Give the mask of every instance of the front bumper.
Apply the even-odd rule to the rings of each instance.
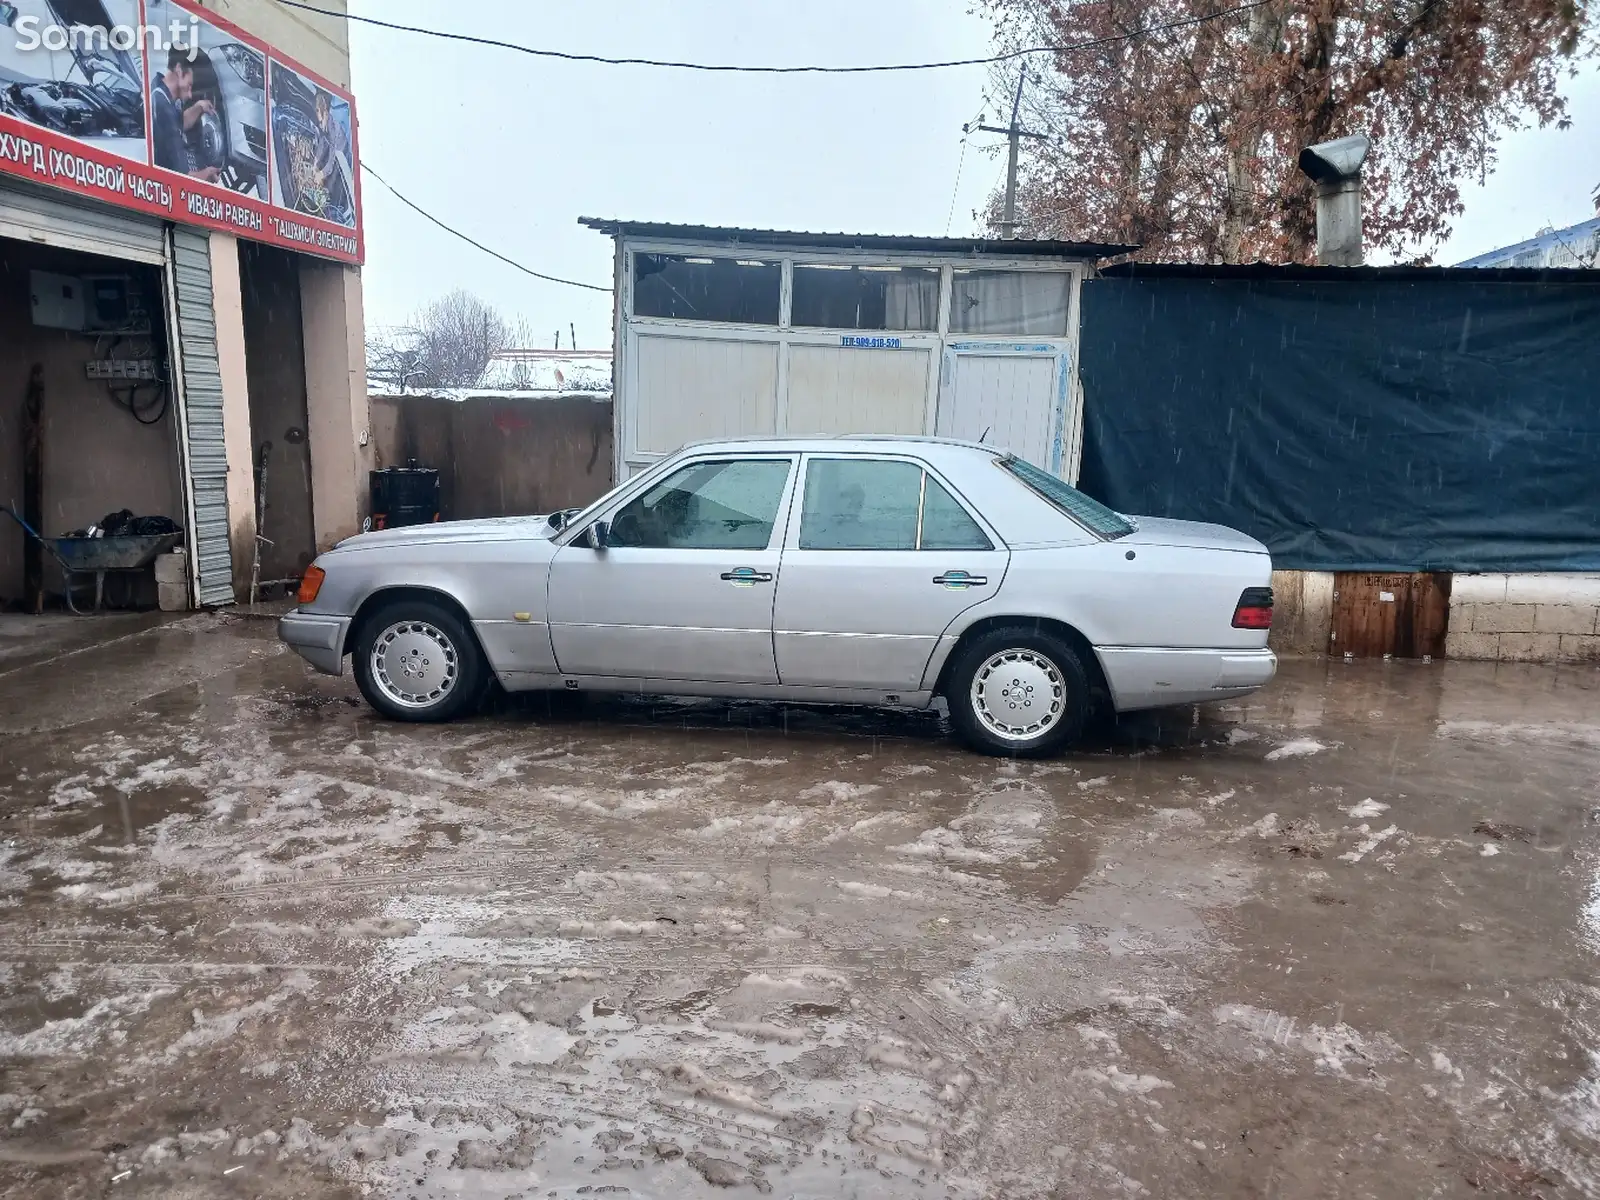
[[[307,614],[296,609],[282,617],[278,625],[278,633],[281,640],[319,671],[336,676],[343,674],[344,647],[351,618]]]

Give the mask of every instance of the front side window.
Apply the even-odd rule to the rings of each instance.
[[[782,268],[778,262],[660,254],[634,253],[633,258],[633,313],[637,316],[699,321],[777,326]]]
[[[989,550],[993,545],[973,519],[936,479],[911,462],[851,458],[847,459],[812,459],[808,465],[798,548],[812,550]]]
[[[1135,532],[1137,527],[1132,521],[1039,468],[1015,457],[1009,456],[999,461],[999,465],[1052,505],[1099,536],[1113,540]]]
[[[613,546],[635,548],[762,550],[769,546],[791,465],[788,459],[746,459],[694,463],[675,472],[626,505],[613,520],[608,541]]]

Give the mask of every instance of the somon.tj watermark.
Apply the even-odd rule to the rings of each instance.
[[[193,62],[199,54],[199,18],[173,19],[168,25],[124,25],[94,26],[78,24],[68,26],[46,21],[33,14],[17,18],[13,24],[17,49],[25,52],[39,50],[85,53],[145,49],[153,54],[168,55],[174,50],[185,54]]]

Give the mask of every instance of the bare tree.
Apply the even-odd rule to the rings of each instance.
[[[376,330],[368,339],[368,374],[377,381],[400,390],[470,387],[481,382],[493,356],[513,344],[513,328],[497,310],[465,290],[457,289],[423,307],[406,326]]]
[[[367,377],[387,389],[400,392],[419,385],[427,372],[422,360],[422,353],[411,337],[408,326],[375,326],[368,329],[366,340]]]
[[[1029,236],[1061,236],[1141,244],[1146,258],[1199,261],[1311,261],[1316,243],[1311,186],[1294,165],[1300,147],[1360,132],[1374,141],[1365,175],[1367,244],[1404,259],[1431,252],[1462,211],[1460,184],[1491,171],[1504,132],[1526,125],[1570,125],[1563,89],[1594,49],[1588,0],[1076,0],[980,0],[996,24],[1000,48],[1060,45],[1049,71],[1030,72],[1023,103],[1031,123],[1056,135],[1049,142],[1030,142],[1020,193],[1022,230]],[[1017,66],[1006,62],[998,79],[1007,92],[1016,85]]]

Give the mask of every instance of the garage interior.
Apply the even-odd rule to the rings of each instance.
[[[308,399],[299,258],[290,252],[241,240],[239,247],[246,365],[258,535],[260,541],[259,592],[272,596],[296,585],[316,554],[310,447],[308,436]],[[235,591],[248,598],[248,582],[240,579]]]
[[[166,360],[161,278],[154,266],[0,237],[0,441],[8,450],[0,460],[0,500],[49,539],[86,529],[121,511],[185,523],[176,411],[160,365]],[[59,566],[12,520],[0,515],[0,600],[8,610],[37,611],[62,607],[64,579]],[[154,578],[110,575],[106,585],[107,607],[155,607]],[[29,406],[37,410],[38,450],[31,450]],[[114,369],[124,377],[96,378]]]

